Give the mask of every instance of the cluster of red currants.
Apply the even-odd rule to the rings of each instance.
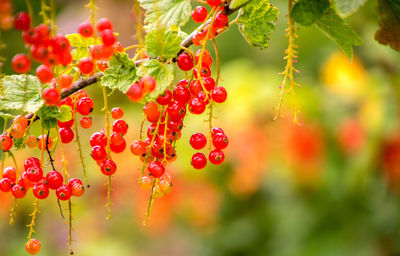
[[[85,190],[82,181],[78,179],[71,179],[68,183],[64,184],[64,178],[57,170],[50,171],[45,177],[39,159],[31,157],[25,160],[24,166],[25,170],[17,180],[17,170],[13,167],[7,167],[3,170],[2,177],[0,181],[0,190],[4,192],[11,192],[14,197],[19,199],[25,197],[29,189],[33,187],[33,195],[38,199],[46,199],[49,195],[50,189],[55,191],[57,198],[64,201],[70,199],[71,196],[82,196]]]
[[[154,91],[156,87],[156,82],[154,78],[150,76],[147,75],[143,77],[138,81],[131,85],[126,94],[132,102],[138,102],[142,100],[144,96]]]
[[[122,118],[124,113],[122,109],[118,107],[112,108],[111,115],[115,120],[112,127],[112,133],[110,137],[110,142],[107,141],[107,137],[103,129],[99,132],[95,132],[90,138],[90,145],[92,146],[91,153],[92,158],[95,160],[100,167],[101,171],[104,175],[110,176],[116,173],[117,168],[116,163],[112,160],[110,155],[107,153],[106,148],[109,142],[110,143],[109,148],[114,153],[121,153],[125,150],[126,146],[126,142],[123,136],[127,133],[128,129],[128,125]]]

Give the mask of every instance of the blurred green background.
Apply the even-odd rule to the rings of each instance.
[[[400,79],[399,53],[374,41],[373,36],[378,27],[375,9],[376,1],[370,1],[347,20],[363,38],[365,44],[355,49],[355,57],[352,64],[335,45],[314,27],[301,27],[298,31],[299,58],[296,66],[301,72],[295,75],[296,80],[302,87],[297,89],[295,100],[301,125],[293,124],[293,109],[290,97],[286,97],[281,119],[272,122],[282,77],[277,74],[284,69],[283,53],[288,44],[285,35],[287,1],[271,0],[281,11],[276,30],[270,38],[270,47],[264,51],[250,47],[234,25],[228,32],[217,38],[222,64],[222,85],[228,89],[228,101],[217,107],[215,125],[223,127],[230,139],[230,145],[225,163],[217,167],[209,165],[202,171],[192,169],[190,159],[194,151],[189,144],[190,134],[207,131],[206,116],[191,116],[185,120],[185,127],[177,148],[178,160],[166,169],[173,175],[174,188],[171,193],[155,201],[148,226],[142,225],[149,195],[149,191],[141,191],[137,182],[141,162],[128,151],[115,157],[118,164],[118,174],[113,178],[112,207],[112,219],[106,222],[106,179],[87,153],[91,186],[84,196],[73,200],[73,245],[76,255],[90,256],[96,255],[143,256],[155,255],[182,256],[266,255],[289,256],[295,255],[354,256],[373,256],[400,255],[400,148],[399,115]],[[33,200],[32,194],[18,203],[16,225],[8,226],[9,212],[12,202],[9,194],[0,194],[0,256],[26,255],[24,245],[28,231]],[[47,200],[41,202],[35,237],[42,242],[42,255],[67,255],[67,223],[60,217],[55,196],[51,195]],[[112,20],[119,39],[125,47],[135,43],[135,17],[130,12],[133,1],[99,0],[97,18],[106,17]],[[86,1],[57,1],[59,32],[74,33],[78,25],[89,17],[88,9],[83,7]],[[114,92],[110,105],[123,107],[130,130],[126,138],[129,143],[138,137],[141,119],[141,106],[128,101],[126,96]],[[79,130],[86,152],[90,151],[89,136],[103,126],[101,91],[96,85],[86,90],[95,100],[94,124],[90,130]],[[11,73],[10,60],[17,52],[26,52],[18,31],[11,30],[1,32],[2,39],[7,45],[7,50],[0,51],[0,55],[7,58],[3,71],[7,74]],[[82,173],[75,145],[66,146],[71,176],[82,178]],[[19,165],[29,156],[39,156],[39,149],[16,152]],[[12,1],[14,12],[25,10],[24,1]],[[59,151],[56,152],[56,167],[61,168]],[[189,33],[196,25],[191,23],[183,29]],[[39,1],[33,1],[36,14],[39,10]],[[36,25],[42,19],[36,15]],[[33,131],[39,135],[39,126]],[[176,81],[184,75],[179,73]]]

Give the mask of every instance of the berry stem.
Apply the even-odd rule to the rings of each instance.
[[[49,146],[50,130],[48,130],[46,141],[46,150],[48,154],[50,163],[51,165],[53,170],[56,171],[56,169],[54,165],[54,160],[52,156],[48,146]]]
[[[61,155],[61,161],[63,165],[63,167],[64,179],[67,180],[69,176],[67,169],[67,166],[68,162],[65,157],[64,150],[62,142],[60,145]],[[61,137],[59,133],[58,132],[58,137],[61,142]]]
[[[138,0],[134,0],[134,3],[132,9],[132,13],[135,13],[136,21],[136,31],[135,35],[138,43],[140,44],[144,44],[143,30],[142,11],[140,7],[140,4]]]
[[[213,44],[215,52],[216,57],[217,71],[216,81],[216,85],[217,87],[220,79],[220,60],[218,46],[215,39],[212,39]]]
[[[64,219],[65,219],[62,208],[61,203],[59,199],[57,199],[57,203],[59,208],[60,214],[63,220]]]
[[[50,0],[50,14],[51,18],[50,23],[51,21],[51,35],[54,36],[56,35],[57,29],[56,23],[55,6],[55,0]]]
[[[150,197],[147,210],[146,212],[145,219],[143,224],[145,225],[143,226],[146,226],[149,218],[152,207],[154,203],[154,197],[156,184],[158,180],[156,177],[153,182],[152,189],[150,196]]]
[[[26,226],[29,227],[29,233],[27,237],[28,238],[28,242],[32,237],[32,234],[35,233],[34,229],[36,217],[38,212],[40,211],[38,209],[39,199],[36,199],[34,204],[34,209],[30,216],[32,216],[31,223]]]
[[[70,198],[68,201],[69,218],[69,222],[68,237],[68,244],[70,252],[70,255],[73,255],[74,253],[72,247],[72,203]]]
[[[132,49],[142,48],[145,46],[142,44],[138,44],[136,45],[132,45],[125,48],[122,50],[125,52]]]
[[[90,0],[88,4],[85,6],[88,7],[90,10],[90,20],[93,26],[95,26],[96,22],[95,13],[97,9],[96,5],[95,4],[95,0]]]
[[[28,136],[27,136],[29,133],[31,127],[33,123],[33,119],[34,121],[36,117],[36,113],[34,113],[31,119],[28,121],[29,123],[26,130],[24,136],[25,134],[26,138],[24,144],[26,144]]]
[[[11,225],[15,224],[16,211],[17,205],[17,198],[14,198],[14,201],[12,206],[10,210],[10,219],[9,224]]]
[[[43,23],[47,25],[50,25],[50,20],[48,16],[47,11],[51,10],[50,9],[50,7],[46,4],[46,0],[41,0],[41,11],[38,13],[42,16],[43,20]]]
[[[107,140],[107,147],[106,145],[107,153],[108,157],[110,157],[110,122],[108,106],[108,101],[106,88],[104,86],[100,86],[102,87],[103,99],[104,103],[105,119],[106,126],[105,133]]]
[[[34,24],[34,20],[33,11],[32,5],[30,0],[25,0],[26,5],[28,10],[29,15],[31,19],[32,24]]]
[[[109,220],[111,217],[111,192],[112,188],[111,183],[112,179],[111,181],[111,176],[108,176],[107,191],[107,202],[106,206],[107,210],[107,215],[106,220]]]

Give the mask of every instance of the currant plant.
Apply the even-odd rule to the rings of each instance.
[[[26,52],[16,53],[10,64],[16,74],[10,75],[1,74],[2,63],[6,60],[0,57],[0,113],[4,120],[5,126],[0,138],[1,145],[2,177],[0,181],[0,190],[14,197],[10,223],[14,222],[17,201],[23,199],[31,188],[35,199],[26,246],[26,252],[37,255],[42,245],[33,235],[40,201],[46,199],[53,189],[63,218],[62,204],[66,204],[68,208],[68,244],[72,255],[72,198],[83,196],[86,188],[90,188],[85,158],[91,157],[97,164],[99,172],[107,177],[107,219],[111,217],[112,176],[117,173],[118,163],[113,160],[114,155],[124,152],[128,144],[132,154],[143,162],[137,174],[139,187],[149,191],[149,203],[144,219],[146,225],[155,199],[172,191],[172,172],[169,163],[175,161],[179,152],[175,144],[181,137],[186,115],[207,115],[208,129],[191,135],[189,143],[197,152],[188,160],[195,169],[205,169],[208,164],[219,165],[225,161],[225,151],[229,144],[229,138],[222,128],[213,125],[214,107],[226,101],[228,93],[221,81],[218,47],[215,38],[237,23],[240,32],[250,44],[261,49],[268,47],[270,34],[274,31],[280,12],[269,0],[213,0],[201,1],[179,0],[134,0],[132,10],[136,16],[136,43],[126,47],[122,46],[110,20],[106,18],[97,19],[95,0],[90,0],[87,6],[91,15],[76,28],[77,33],[63,35],[58,33],[55,21],[55,0],[41,0],[40,17],[33,13],[30,1],[26,1],[26,12],[13,14],[11,0],[0,0],[0,28],[4,30],[13,27],[22,32],[21,37],[27,48]],[[342,18],[357,10],[366,0],[288,0],[287,30],[288,46],[284,54],[285,65],[275,118],[278,118],[287,92],[294,97],[297,84],[294,79],[298,50],[295,42],[298,26],[315,26],[331,39],[352,59],[353,47],[362,44],[361,38]],[[377,40],[398,50],[399,35],[388,29],[388,24],[399,24],[400,4],[387,0],[380,0],[378,10],[380,14],[380,28],[376,35]],[[124,119],[124,110],[119,107],[110,108],[108,97],[111,93],[122,93],[133,103],[143,105],[143,119],[129,125]],[[80,155],[82,174],[73,178],[68,171],[68,157],[62,145],[74,142]],[[95,107],[104,111],[104,124],[88,138],[81,138],[78,131],[92,127],[92,112]],[[24,149],[39,150],[41,158],[30,157],[25,160],[23,168],[18,168],[14,156],[15,151]],[[103,103],[94,102],[84,89],[92,85],[98,87],[103,96]],[[141,126],[140,132],[135,140],[127,142],[125,138],[130,125]],[[180,29],[191,19],[199,26],[189,34]],[[91,152],[85,152],[81,144],[81,139],[90,141]],[[186,79],[175,81],[176,72],[182,72]],[[14,166],[5,166],[5,157],[13,159]],[[41,134],[33,134],[31,126],[39,126]],[[56,170],[54,161],[61,161],[63,170]],[[61,160],[53,159],[56,151],[61,153]],[[297,109],[294,103],[294,119],[297,123]],[[40,64],[36,69],[32,69],[34,62]],[[191,2],[197,6],[192,9]],[[40,19],[42,23],[34,24]],[[19,111],[18,116],[12,114]]]

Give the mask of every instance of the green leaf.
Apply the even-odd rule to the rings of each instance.
[[[72,118],[72,108],[70,106],[66,105],[62,105],[59,110],[59,115],[58,120],[59,118],[60,122],[67,122],[71,120]]]
[[[156,99],[160,94],[164,93],[167,88],[172,82],[175,77],[173,64],[166,64],[162,63],[155,59],[151,59],[144,62],[139,68],[138,72],[140,76],[148,75],[153,77],[156,81],[156,88],[153,92],[146,96],[146,100],[148,101]]]
[[[384,45],[388,45],[395,50],[400,51],[400,19],[398,15],[395,14],[399,11],[392,7],[394,6],[388,1],[392,2],[392,0],[379,0],[377,9],[379,17],[379,24],[380,28],[375,34],[375,40]]]
[[[362,40],[358,34],[353,30],[353,28],[337,15],[333,9],[330,9],[328,13],[324,15],[321,19],[316,22],[316,26],[329,38],[335,42],[346,54],[352,60],[353,52],[353,46],[357,46],[362,44]]]
[[[59,117],[59,108],[56,106],[51,106],[43,105],[36,113],[36,115],[40,118],[43,129],[44,128],[48,130],[57,126],[57,120]]]
[[[109,68],[105,70],[104,75],[101,80],[101,85],[109,88],[113,90],[116,89],[120,90],[122,93],[126,93],[131,85],[138,79],[135,62],[129,59],[129,56],[125,53],[115,53],[111,58],[109,62]]]
[[[230,9],[235,9],[240,7],[241,6],[242,6],[248,2],[252,0],[232,0],[229,6]]]
[[[272,32],[275,28],[277,19],[280,13],[277,8],[270,4],[268,0],[253,0],[240,9],[238,16],[238,23],[239,29],[241,33],[244,37],[251,45],[262,48],[268,48],[269,37]]]
[[[352,14],[358,10],[367,0],[335,0],[336,4],[336,7],[340,15],[344,17],[348,16]]]
[[[9,76],[3,76],[2,81],[3,90],[0,94],[0,109],[3,110],[15,109],[24,112],[36,112],[40,107],[43,103],[40,91],[41,87],[41,84],[36,76],[30,75],[13,75]]]
[[[385,0],[385,1],[391,8],[393,12],[399,20],[400,18],[400,1],[398,0]]]
[[[0,111],[0,117],[2,117],[4,119],[14,118],[16,116],[9,113],[7,113]]]
[[[321,0],[317,1],[309,0],[300,0],[293,5],[293,6],[290,14],[294,21],[305,26],[309,26],[313,24],[319,19],[323,16],[324,13],[328,10],[330,5],[329,0]]]
[[[13,141],[13,145],[15,149],[19,150],[23,149],[27,147],[25,143],[26,137],[25,135],[24,137],[17,139],[14,138]]]
[[[181,50],[180,46],[181,40],[178,34],[178,32],[164,29],[165,28],[153,30],[147,34],[145,38],[146,52],[148,56],[154,58],[158,57],[162,57],[167,59],[176,57],[177,53]]]
[[[168,28],[172,26],[183,27],[181,26],[185,25],[191,16],[192,9],[190,4],[190,0],[139,0],[142,8],[145,9],[146,13],[145,21],[146,25],[145,29],[152,30],[161,27]]]
[[[96,39],[92,37],[84,37],[80,34],[74,33],[72,34],[67,34],[66,36],[69,41],[71,46],[76,48],[71,51],[71,53],[73,60],[78,60],[89,55],[89,47],[93,45],[97,45],[102,44],[101,38],[99,37]]]

